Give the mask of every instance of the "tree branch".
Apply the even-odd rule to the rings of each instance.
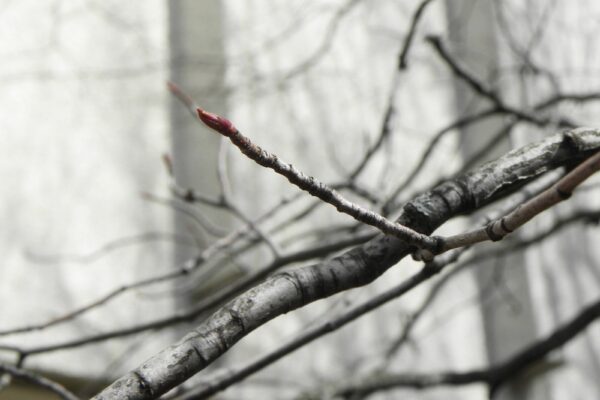
[[[200,118],[207,126],[230,139],[233,144],[239,148],[242,153],[260,165],[272,169],[279,174],[285,177],[294,185],[329,204],[333,205],[338,211],[351,216],[359,221],[377,228],[384,233],[396,236],[409,244],[435,252],[439,248],[437,240],[421,233],[402,224],[391,221],[381,215],[352,202],[343,197],[340,193],[314,178],[306,175],[291,165],[282,161],[275,155],[268,152],[255,144],[247,137],[242,134],[230,121],[226,119],[198,108],[198,114]]]
[[[484,369],[476,369],[464,372],[442,372],[430,374],[383,374],[375,375],[358,383],[352,383],[334,390],[334,396],[349,397],[356,395],[367,395],[378,391],[404,387],[421,389],[445,385],[463,385],[475,383],[484,383],[488,385],[491,393],[495,392],[499,387],[545,357],[550,352],[562,346],[585,329],[593,322],[600,317],[600,299],[584,309],[570,321],[559,327],[548,336],[526,347],[505,361]]]
[[[17,379],[25,381],[50,391],[57,395],[64,400],[79,400],[79,398],[60,384],[42,376],[7,364],[0,363],[0,372],[5,373]]]
[[[184,395],[179,397],[178,400],[189,400],[203,398],[216,393],[238,382],[296,350],[326,334],[330,333],[340,328],[371,311],[395,299],[430,277],[440,272],[458,258],[456,257],[438,257],[415,275],[391,289],[375,296],[366,301],[351,307],[340,314],[325,320],[314,326],[307,329],[287,343],[270,352],[255,359],[240,367],[228,369],[224,371],[218,371],[210,375],[194,388]],[[539,190],[537,186],[541,183],[545,189],[547,185],[543,182],[535,181],[534,187],[521,191],[510,200],[507,205],[503,205],[504,209],[512,209],[514,205],[520,203],[525,199],[531,198]],[[434,289],[443,285],[442,280],[446,281],[451,274],[447,274],[439,281],[435,285],[428,296],[431,302],[438,291]],[[408,334],[410,328],[419,316],[415,313],[414,318],[408,321],[403,333]],[[577,215],[582,219],[595,216],[595,214],[587,214],[582,216]],[[499,211],[500,215],[506,211]],[[559,225],[564,226],[566,222]],[[463,268],[462,264],[459,268]]]
[[[551,187],[518,207],[506,215],[492,221],[484,227],[468,232],[447,237],[438,237],[440,244],[440,253],[452,249],[466,246],[485,241],[499,241],[507,235],[522,226],[540,213],[569,198],[576,187],[600,169],[600,152],[597,152],[572,170]],[[431,259],[433,254],[426,254],[427,250],[422,249],[417,252],[424,259]],[[580,128],[571,132],[579,131],[584,132],[590,129]]]
[[[181,383],[213,362],[238,341],[255,329],[276,317],[312,302],[352,288],[368,284],[412,251],[412,247],[394,237],[380,235],[374,239],[339,256],[319,264],[302,267],[277,274],[239,296],[221,308],[180,341],[152,357],[137,368],[119,379],[96,396],[95,400],[125,398],[132,400],[153,399]],[[427,235],[451,217],[473,211],[502,197],[543,173],[559,166],[579,160],[600,147],[600,132],[593,131],[585,134],[574,132],[575,138],[566,139],[562,133],[512,152],[470,173],[444,183],[430,191],[419,196],[404,206],[398,223]]]

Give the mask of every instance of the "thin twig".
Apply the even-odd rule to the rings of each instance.
[[[391,133],[391,121],[395,111],[394,102],[396,97],[395,95],[398,83],[398,74],[396,71],[391,85],[391,90],[389,94],[385,112],[380,131],[377,139],[373,145],[366,151],[361,160],[354,169],[348,176],[348,182],[354,182],[357,177],[365,168],[374,155],[382,146]]]
[[[471,245],[485,241],[498,241],[523,225],[540,213],[569,198],[576,187],[600,169],[600,152],[597,152],[576,167],[550,188],[520,206],[508,214],[491,222],[484,227],[460,234],[447,237],[438,237],[441,244],[440,253],[452,249]],[[426,250],[420,250],[415,254],[429,260],[432,254],[426,254]]]
[[[359,221],[375,227],[384,233],[396,236],[407,243],[418,247],[435,251],[438,247],[436,240],[405,226],[387,219],[381,215],[365,208],[346,199],[338,192],[312,177],[306,175],[291,165],[283,162],[275,155],[270,153],[251,142],[249,138],[240,133],[230,121],[226,119],[198,108],[198,114],[201,120],[210,128],[229,138],[231,142],[239,148],[242,153],[260,165],[271,169],[287,178],[294,185],[316,197],[332,205],[339,211],[349,215]]]
[[[251,230],[247,224],[219,239],[206,249],[199,255],[184,262],[179,268],[174,271],[163,274],[120,286],[112,290],[103,296],[87,304],[57,317],[44,322],[0,331],[0,336],[43,330],[55,325],[69,321],[96,308],[121,295],[132,290],[141,288],[156,284],[165,282],[186,276],[198,268],[218,253],[230,247],[247,234]],[[254,223],[257,224],[271,217],[283,207],[291,202],[293,198],[285,198],[269,210],[254,220]],[[152,328],[152,324],[148,325],[144,325],[138,329],[125,329],[122,336]],[[167,321],[164,323],[158,322],[155,326],[160,327],[168,325]],[[101,334],[98,340],[92,340],[92,342],[103,340]],[[119,337],[118,331],[115,336],[108,337]],[[281,259],[286,261],[286,256]],[[180,321],[176,317],[175,321]]]
[[[81,315],[106,303],[110,300],[126,292],[139,288],[169,281],[186,274],[180,270],[166,274],[138,281],[130,284],[126,284],[112,290],[103,296],[85,305],[74,310],[42,323],[29,325],[17,328],[4,330],[0,331],[0,336],[4,336],[21,333],[37,331],[45,329],[73,319]]]
[[[163,241],[173,243],[180,246],[190,247],[195,246],[192,239],[188,236],[170,232],[152,231],[125,236],[109,241],[90,252],[78,254],[77,253],[51,254],[42,254],[28,250],[24,253],[32,262],[48,264],[71,263],[87,264],[95,262],[104,256],[114,251],[131,246]]]
[[[15,367],[4,363],[0,363],[0,372],[5,373],[17,379],[25,381],[45,389],[52,392],[64,400],[79,400],[79,398],[60,384],[38,374]]]
[[[411,25],[408,33],[404,41],[398,60],[398,71],[395,71],[394,78],[390,87],[390,92],[382,124],[378,138],[373,145],[369,148],[348,178],[349,182],[353,182],[358,175],[362,172],[375,153],[381,148],[386,138],[390,136],[391,128],[391,122],[394,111],[394,105],[399,78],[399,74],[407,68],[407,62],[408,52],[412,44],[415,32],[418,24],[427,6],[433,0],[425,0],[419,5],[414,14],[411,21]]]
[[[498,115],[513,115],[510,109],[504,109],[493,106],[475,114],[460,118],[451,123],[436,133],[430,141],[427,147],[418,161],[407,176],[392,192],[382,207],[382,211],[383,215],[387,215],[397,207],[396,197],[412,183],[419,173],[422,173],[424,165],[431,157],[435,148],[447,134],[461,128],[477,122],[486,118]],[[535,112],[541,112],[562,102],[568,101],[577,103],[600,100],[600,93],[594,92],[589,93],[571,93],[554,95],[540,102],[531,108]],[[473,159],[480,158],[486,149],[482,150],[465,161],[465,165],[460,171],[464,172],[475,165]],[[569,120],[562,117],[558,119],[559,125],[568,128],[573,128],[577,125]],[[526,122],[535,123],[534,121],[541,122],[545,125],[553,123],[555,118],[538,119],[534,120],[530,118]],[[502,133],[507,132],[505,127],[502,131],[495,135],[494,140],[489,142],[490,146],[497,141]],[[519,116],[515,116],[518,122],[522,120]]]
[[[304,73],[317,64],[330,49],[343,19],[361,0],[348,0],[345,4],[340,7],[334,14],[330,20],[319,46],[305,59],[290,70],[282,77],[281,81],[286,82],[300,74]]]
[[[195,305],[192,309],[178,312],[173,315],[145,323],[101,333],[48,345],[44,345],[28,348],[23,348],[12,345],[0,344],[0,350],[14,352],[24,357],[84,346],[116,338],[120,338],[133,335],[144,331],[160,329],[178,324],[195,320],[242,291],[249,288],[275,271],[287,265],[329,255],[335,252],[364,243],[373,238],[375,234],[366,232],[350,238],[345,238],[333,243],[323,244],[284,255],[277,259],[217,292],[205,298]],[[196,268],[198,264],[194,264],[193,259],[185,263],[188,268]]]
[[[530,113],[527,113],[522,110],[506,105],[496,92],[472,74],[470,73],[454,59],[443,45],[441,39],[437,36],[431,35],[426,39],[433,47],[437,52],[441,59],[449,66],[453,73],[470,86],[475,92],[488,99],[499,109],[506,113],[514,115],[521,119],[541,126],[545,125],[545,121]]]
[[[424,0],[417,8],[411,20],[411,24],[403,45],[401,53],[399,59],[398,67],[400,70],[404,70],[408,67],[407,62],[408,53],[411,47],[418,23],[419,23],[424,12],[426,8],[433,0]]]
[[[505,361],[487,368],[479,369],[463,372],[446,372],[423,374],[380,374],[370,377],[362,382],[353,382],[345,386],[339,387],[334,391],[336,396],[348,397],[352,395],[364,395],[384,390],[403,387],[417,388],[421,389],[444,385],[464,385],[479,382],[486,383],[492,394],[502,385],[542,359],[552,351],[562,346],[584,330],[593,322],[600,317],[600,299],[585,308],[570,321],[557,328],[549,335],[544,338],[529,345]]]

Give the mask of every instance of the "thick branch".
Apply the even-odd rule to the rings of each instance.
[[[340,328],[375,309],[401,296],[432,276],[440,272],[449,264],[456,261],[457,257],[437,257],[434,262],[428,264],[417,273],[398,285],[363,302],[348,308],[338,315],[325,319],[303,331],[293,339],[270,352],[260,356],[243,365],[216,372],[208,376],[191,390],[177,400],[188,400],[204,398],[216,393],[236,383],[316,339]],[[537,187],[548,187],[544,180],[538,180],[525,190],[521,191],[511,198],[499,213],[501,215],[523,201],[534,196],[538,192],[542,190]],[[407,333],[412,321],[408,321],[405,329]],[[446,279],[451,275],[447,274],[441,279]],[[439,287],[439,280],[435,285]],[[489,220],[494,217],[485,217]],[[499,214],[495,210],[494,215]],[[433,300],[433,296],[428,297]]]
[[[238,341],[256,328],[276,317],[312,302],[352,288],[368,284],[414,249],[393,236],[379,236],[370,241],[322,264],[308,266],[277,274],[239,296],[220,309],[179,342],[157,354],[98,394],[95,399],[127,398],[131,400],[155,398],[181,383],[213,362]],[[512,152],[496,161],[487,164],[475,171],[442,184],[405,205],[398,222],[424,234],[429,234],[449,218],[477,209],[511,192],[532,179],[549,170],[589,155],[588,151],[600,148],[600,132],[575,135],[577,140],[568,140],[561,134]]]
[[[507,235],[522,226],[540,213],[569,198],[576,187],[600,169],[600,153],[599,151],[568,173],[554,185],[502,217],[492,221],[486,226],[473,231],[448,237],[440,238],[440,252],[473,244],[484,241],[499,241]]]

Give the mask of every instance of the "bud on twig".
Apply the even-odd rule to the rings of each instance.
[[[227,137],[230,137],[236,134],[239,131],[235,127],[232,122],[227,119],[212,113],[206,111],[200,108],[197,108],[198,115],[202,122],[212,129],[218,132]]]

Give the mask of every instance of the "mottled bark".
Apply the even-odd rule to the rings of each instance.
[[[223,354],[240,339],[269,320],[309,303],[355,287],[367,285],[414,249],[394,237],[381,235],[372,240],[324,263],[308,266],[277,274],[239,296],[220,309],[179,342],[157,354],[98,394],[94,399],[153,399],[181,383],[204,368]],[[560,134],[511,152],[497,160],[489,163],[474,171],[444,183],[412,200],[404,206],[398,222],[424,234],[430,234],[449,218],[475,210],[517,189],[530,180],[560,165],[571,164],[590,154],[599,145],[600,131],[589,129],[583,129]]]

